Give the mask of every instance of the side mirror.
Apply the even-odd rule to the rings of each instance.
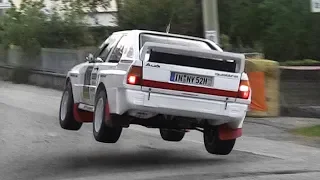
[[[85,60],[91,62],[94,58],[93,54],[90,53],[85,59],[87,59]]]

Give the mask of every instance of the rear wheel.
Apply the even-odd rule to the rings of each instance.
[[[216,127],[209,126],[204,129],[204,144],[207,151],[212,154],[221,155],[226,155],[230,154],[234,146],[236,139],[230,140],[220,140],[219,137],[218,132],[218,128]]]
[[[93,126],[93,134],[96,141],[104,143],[116,143],[120,137],[122,131],[122,127],[109,127],[111,126],[107,124],[108,120],[110,123],[112,116],[109,112],[109,108],[106,93],[104,89],[98,92],[95,104],[95,108]]]
[[[184,138],[185,132],[184,130],[179,130],[163,129],[161,127],[160,132],[160,134],[163,140],[168,141],[178,142],[182,140]]]
[[[74,117],[73,112],[74,98],[73,100],[72,86],[70,82],[71,81],[69,81],[66,86],[65,90],[64,90],[60,104],[59,117],[59,121],[60,125],[63,129],[76,131],[80,129],[82,125],[82,123],[81,122],[77,122]]]

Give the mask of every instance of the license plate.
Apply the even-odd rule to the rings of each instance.
[[[170,81],[180,83],[194,85],[208,86],[212,86],[213,77],[202,76],[187,74],[172,72],[171,73]]]

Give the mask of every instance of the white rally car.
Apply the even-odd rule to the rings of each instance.
[[[141,125],[150,128],[159,128],[161,136],[165,141],[181,141],[188,130],[197,130],[203,132],[205,149],[211,154],[226,155],[232,151],[236,139],[242,135],[242,127],[251,99],[251,90],[247,75],[244,71],[245,61],[244,55],[224,52],[215,44],[208,40],[188,36],[150,31],[132,30],[112,33],[98,49],[95,54],[91,54],[86,58],[86,62],[80,64],[72,68],[67,75],[65,87],[61,101],[59,118],[61,127],[68,130],[79,130],[83,123],[93,122],[93,135],[97,141],[105,143],[117,143],[123,129],[133,124]]]

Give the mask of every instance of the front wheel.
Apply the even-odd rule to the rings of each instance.
[[[111,115],[109,112],[109,108],[106,94],[105,90],[100,90],[100,92],[98,92],[95,104],[95,108],[93,126],[93,134],[96,141],[104,143],[116,143],[119,139],[122,131],[122,127],[109,127],[111,126],[106,123],[111,121]]]
[[[82,125],[82,123],[75,120],[73,113],[73,108],[74,102],[72,88],[71,82],[69,81],[66,86],[65,90],[64,90],[60,104],[59,117],[59,121],[60,125],[63,129],[76,131],[80,129]]]
[[[212,154],[221,155],[226,155],[230,154],[233,149],[236,139],[230,140],[220,140],[219,137],[218,132],[218,128],[216,127],[209,126],[204,128],[204,144],[207,151]]]

